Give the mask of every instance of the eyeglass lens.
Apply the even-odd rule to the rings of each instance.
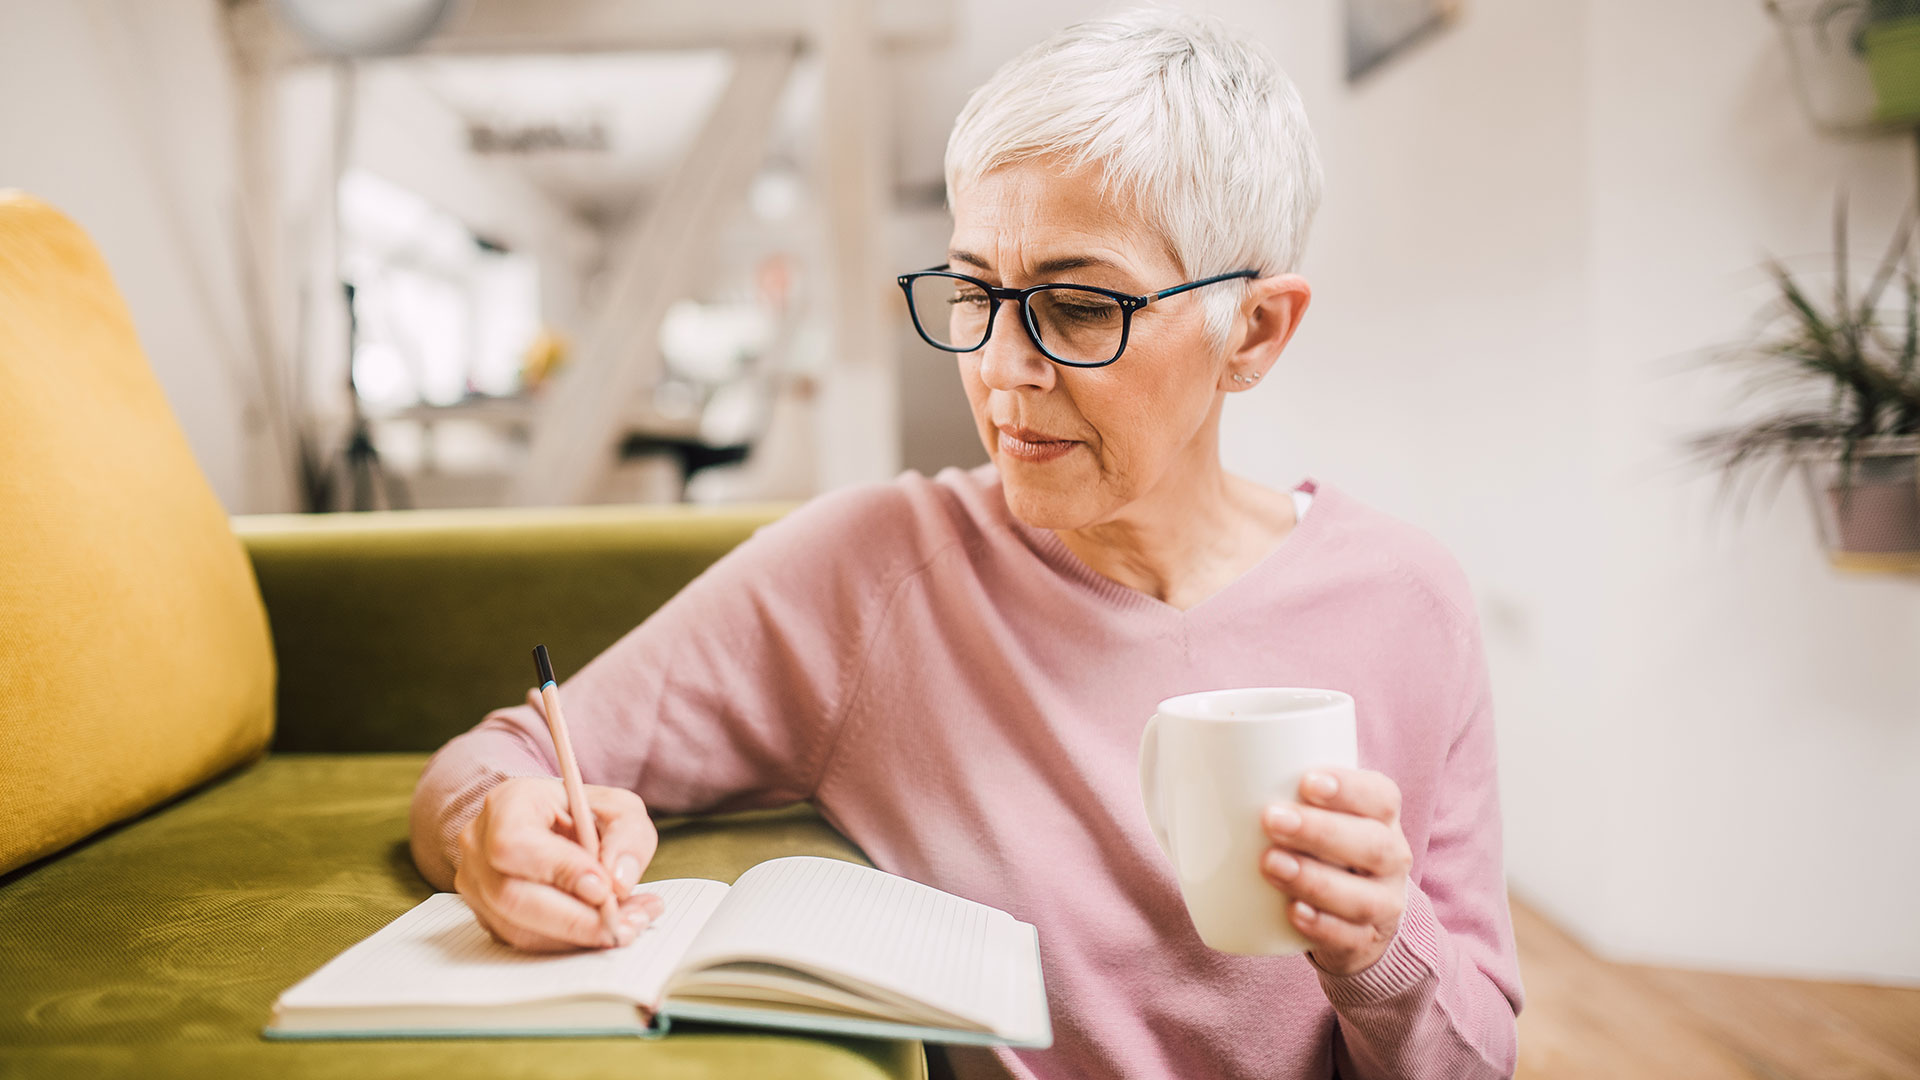
[[[1045,350],[1068,362],[1095,364],[1113,359],[1120,350],[1126,322],[1121,304],[1104,294],[1067,286],[1044,289],[1030,294],[1026,302],[1032,324]],[[913,280],[912,298],[919,327],[938,347],[967,352],[985,343],[992,303],[978,286],[955,278],[931,276]],[[1000,316],[1019,318],[1018,305],[1011,305]]]

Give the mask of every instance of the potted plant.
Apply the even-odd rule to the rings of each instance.
[[[1873,121],[1920,125],[1920,0],[1822,0],[1803,21],[1825,38],[1835,26],[1851,22],[1851,53],[1866,57],[1866,70],[1878,102]],[[1789,16],[1779,0],[1768,0],[1768,9],[1786,25]]]
[[[1883,122],[1920,123],[1920,0],[1867,0],[1867,21],[1862,34],[1862,44],[1879,105],[1877,119]]]
[[[1691,441],[1695,452],[1717,465],[1730,486],[1741,473],[1756,472],[1758,483],[1777,482],[1796,466],[1806,478],[1826,548],[1834,555],[1904,556],[1920,553],[1920,372],[1915,369],[1920,350],[1920,294],[1911,247],[1913,219],[1903,222],[1864,290],[1856,294],[1849,287],[1845,202],[1835,214],[1836,254],[1832,298],[1822,301],[1777,259],[1766,267],[1777,293],[1753,339],[1717,353],[1716,360],[1746,369],[1748,390],[1786,395],[1775,411],[1743,424],[1706,433]]]

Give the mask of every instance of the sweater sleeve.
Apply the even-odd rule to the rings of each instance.
[[[1523,1000],[1501,860],[1501,825],[1497,792],[1494,732],[1485,662],[1477,632],[1471,635],[1469,710],[1449,748],[1439,776],[1435,815],[1425,856],[1409,879],[1406,909],[1395,937],[1382,957],[1366,970],[1344,977],[1321,970],[1318,978],[1339,1019],[1334,1055],[1340,1076],[1371,1080],[1391,1078],[1458,1080],[1511,1076],[1518,1058],[1516,1019]]]
[[[823,770],[849,685],[870,638],[867,627],[892,575],[888,571],[909,528],[899,495],[884,485],[825,495],[758,531],[562,684],[567,721],[585,783],[633,789],[653,811],[676,813],[775,806],[809,798]],[[545,723],[529,703],[497,709],[433,756],[414,790],[410,841],[419,870],[438,887],[451,888],[460,831],[478,814],[488,790],[508,777],[559,775]]]

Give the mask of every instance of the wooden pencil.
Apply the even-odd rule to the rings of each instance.
[[[600,858],[598,833],[594,815],[588,802],[561,709],[557,684],[546,647],[542,643],[533,650],[540,686],[545,721],[554,744],[577,840],[595,861]],[[600,908],[603,923],[609,935],[617,942],[619,938],[620,912],[616,881],[607,874],[608,894]]]

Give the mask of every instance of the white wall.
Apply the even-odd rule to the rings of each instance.
[[[232,142],[233,92],[214,0],[8,0],[0,9],[0,187],[19,187],[59,207],[88,231],[108,262],[131,310],[142,344],[207,478],[224,505],[236,511],[278,501],[286,492],[261,433],[265,419],[254,405],[234,239],[236,175]]]
[[[1823,567],[1801,491],[1737,524],[1715,514],[1711,486],[1657,473],[1675,433],[1712,423],[1726,388],[1714,381],[1651,378],[1651,360],[1738,335],[1766,292],[1754,268],[1763,252],[1781,253],[1808,270],[1826,267],[1833,194],[1850,190],[1861,261],[1870,267],[1916,188],[1910,137],[1849,144],[1817,137],[1797,115],[1782,56],[1758,7],[1735,0],[1612,0],[1591,6],[1589,117],[1593,170],[1590,320],[1601,413],[1598,499],[1605,530],[1604,710],[1586,721],[1604,742],[1611,730],[1644,749],[1609,754],[1629,787],[1613,809],[1605,909],[1586,928],[1618,954],[1708,965],[1920,981],[1920,934],[1911,899],[1920,889],[1920,580],[1842,576]]]

